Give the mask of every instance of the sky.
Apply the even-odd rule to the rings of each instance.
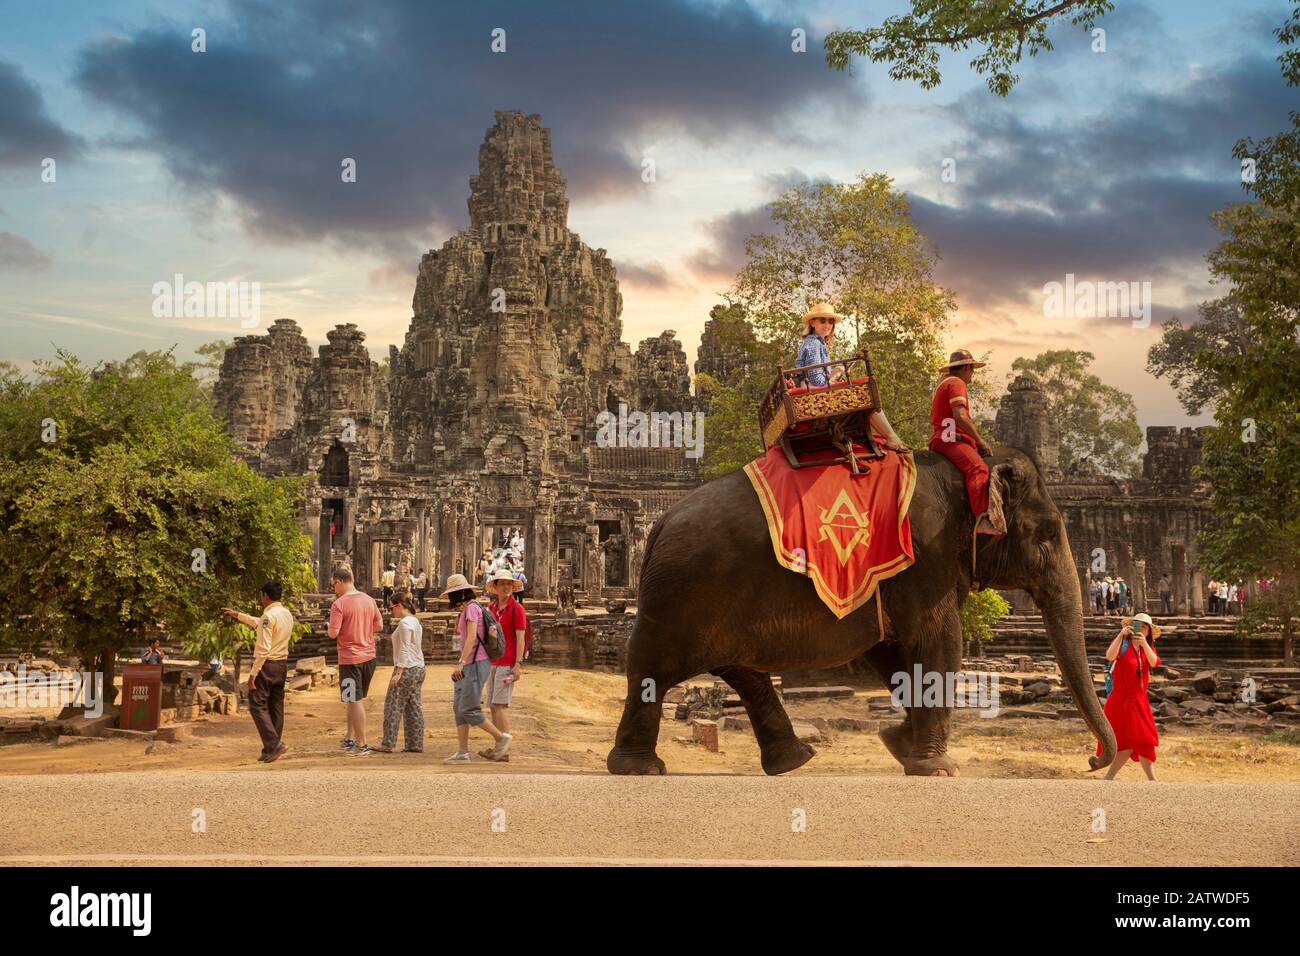
[[[941,85],[929,91],[862,60],[843,73],[826,67],[821,40],[834,29],[869,27],[910,6],[900,2],[513,2],[102,2],[0,2],[0,356],[24,369],[64,348],[92,362],[174,345],[185,358],[201,343],[255,332],[235,318],[154,317],[154,285],[171,279],[260,283],[261,325],[292,317],[316,346],[335,323],[356,322],[377,359],[406,334],[419,256],[467,225],[468,180],[497,109],[540,113],[568,186],[570,229],[610,256],[620,275],[623,339],[633,344],[672,328],[693,363],[704,321],[743,263],[745,237],[771,229],[766,204],[793,183],[883,172],[909,197],[913,218],[940,255],[935,277],[957,296],[946,346],[990,354],[989,375],[1004,381],[1015,358],[1061,348],[1090,350],[1099,376],[1135,396],[1140,424],[1193,424],[1166,383],[1145,373],[1146,353],[1170,315],[1194,321],[1197,304],[1224,292],[1211,284],[1204,257],[1217,240],[1210,213],[1245,198],[1234,142],[1280,131],[1300,98],[1280,77],[1274,32],[1291,9],[1284,0],[1126,2],[1101,19],[1106,49],[1080,28],[1061,23],[1050,32],[1055,49],[1019,64],[1020,81],[1007,98],[997,98],[968,66],[974,51],[943,56]],[[1150,320],[1051,307],[1045,287],[1076,283],[1132,283],[1149,290]],[[344,157],[356,159],[356,182],[341,182]],[[807,33],[807,53],[791,50],[795,28]],[[192,50],[194,29],[205,31],[206,52]],[[496,29],[505,30],[505,52],[492,52]],[[646,158],[654,159],[655,181],[642,181]]]

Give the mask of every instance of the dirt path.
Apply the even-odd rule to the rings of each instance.
[[[440,759],[456,748],[451,716],[450,666],[431,666],[425,684],[426,753],[367,757],[365,769],[420,772],[509,774],[585,771],[601,774],[619,717],[626,685],[622,675],[552,668],[528,668],[520,685],[511,719],[516,740],[510,763],[444,767]],[[60,745],[43,741],[0,746],[0,789],[6,775],[165,771],[184,772],[249,769],[272,774],[311,769],[332,771],[347,768],[337,747],[343,730],[343,710],[334,687],[288,694],[285,733],[290,753],[274,765],[264,766],[255,761],[261,747],[248,715],[211,716],[194,724],[194,737],[176,745],[158,745],[151,753],[141,742],[105,739]],[[1094,742],[1081,721],[982,718],[958,710],[949,749],[963,777],[1089,780],[1086,760]],[[1156,768],[1162,781],[1300,782],[1300,745],[1245,735],[1218,735],[1181,728],[1164,731]],[[691,734],[685,722],[663,721],[658,748],[671,773],[716,773],[761,775],[757,745],[749,731],[727,730],[720,735],[720,754],[677,739]],[[898,777],[902,772],[873,732],[840,731],[815,744],[818,754],[797,776],[854,774]],[[802,718],[844,716],[875,719],[867,693],[850,698],[789,703],[791,715]],[[367,704],[370,740],[379,740],[388,668],[378,669]],[[1120,781],[1142,777],[1136,763],[1122,771]],[[475,734],[473,751],[486,745],[487,736]],[[886,723],[899,718],[886,712]]]
[[[818,862],[873,864],[1240,864],[1293,866],[1300,863],[1300,784],[1165,783],[1041,780],[681,775],[662,778],[623,778],[592,774],[495,774],[359,770],[341,756],[332,771],[89,774],[0,778],[0,865],[46,864],[473,863]],[[1106,832],[1092,832],[1095,809],[1105,810]],[[202,811],[206,832],[195,833],[196,811]]]
[[[255,762],[259,745],[247,713],[196,722],[193,738],[171,746],[114,739],[71,743],[33,742],[0,746],[0,866],[33,863],[208,863],[711,862],[789,863],[1300,864],[1300,747],[1281,741],[1175,732],[1161,739],[1158,785],[1146,784],[1134,764],[1110,785],[1085,771],[1091,739],[1080,722],[958,717],[950,750],[962,769],[958,779],[904,778],[873,732],[832,732],[810,764],[786,778],[763,777],[752,733],[724,730],[719,754],[685,741],[686,723],[664,721],[658,748],[673,775],[658,779],[614,778],[603,772],[626,681],[618,675],[544,668],[527,670],[512,711],[516,742],[510,763],[444,766],[440,759],[453,748],[448,667],[432,667],[425,685],[426,753],[350,758],[338,749],[343,713],[332,687],[288,695],[286,721],[287,756],[271,766]],[[866,693],[850,699],[791,703],[795,717],[875,716]],[[373,741],[378,737],[388,670],[379,670],[367,706]],[[1105,811],[1105,833],[1092,831],[1095,810]],[[202,811],[206,832],[195,833],[196,810]]]

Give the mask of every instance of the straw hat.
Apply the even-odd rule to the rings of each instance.
[[[467,590],[476,591],[476,589],[466,578],[463,574],[456,573],[449,576],[447,580],[447,588],[442,592],[440,596],[445,597],[449,594],[461,590]]]
[[[815,304],[803,315],[802,320],[805,325],[810,326],[814,318],[827,318],[836,322],[840,321],[843,317],[835,311],[830,303],[822,301]]]
[[[1147,624],[1150,628],[1153,639],[1158,638],[1163,630],[1152,621],[1151,617],[1147,613],[1143,612],[1130,617],[1124,618],[1123,623],[1127,625],[1134,621]]]
[[[489,585],[497,581],[503,580],[512,582],[514,586],[513,590],[517,592],[524,589],[524,584],[516,579],[512,574],[504,570],[499,570],[488,579]]]
[[[962,349],[958,349],[951,353],[949,362],[938,369],[941,371],[949,370],[959,366],[970,365],[978,369],[986,366],[989,363],[979,362],[975,359],[970,351]]]

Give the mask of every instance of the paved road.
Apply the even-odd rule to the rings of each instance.
[[[600,774],[500,774],[348,769],[268,772],[252,771],[107,773],[0,777],[0,865],[44,864],[457,863],[652,863],[1061,864],[1300,864],[1300,784],[967,779],[836,776],[671,776],[664,778],[618,778]],[[1105,833],[1091,830],[1095,807],[1105,811]],[[195,809],[203,810],[207,832],[194,833]],[[806,832],[792,832],[800,818]]]

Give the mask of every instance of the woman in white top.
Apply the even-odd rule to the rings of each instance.
[[[425,676],[425,662],[422,649],[422,626],[415,614],[416,600],[407,590],[394,592],[390,602],[392,617],[397,623],[392,635],[394,668],[385,699],[382,743],[375,750],[382,753],[392,753],[396,742],[399,724],[405,723],[405,752],[423,752],[424,722],[421,704],[421,694]]]

